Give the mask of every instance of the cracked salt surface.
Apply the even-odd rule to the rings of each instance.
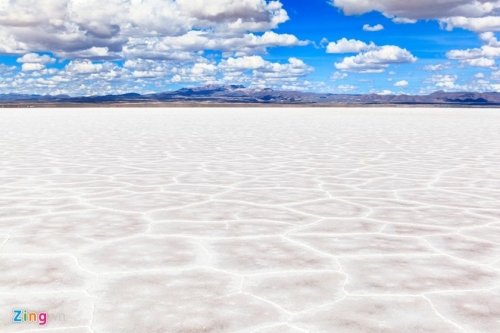
[[[80,333],[117,332],[239,332],[266,333],[471,332],[499,333],[500,325],[500,109],[258,109],[238,108],[216,109],[101,109],[13,109],[0,111],[0,332],[57,332]],[[18,308],[48,312],[48,325],[41,327],[34,323],[13,324],[12,309]]]

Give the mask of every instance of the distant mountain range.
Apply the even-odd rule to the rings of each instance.
[[[335,104],[342,105],[349,104],[370,105],[385,104],[408,105],[463,105],[500,106],[500,93],[492,92],[481,93],[467,92],[448,92],[440,91],[427,95],[413,95],[341,94],[317,93],[293,91],[284,91],[268,89],[250,89],[240,85],[208,85],[203,87],[191,88],[185,88],[178,90],[144,95],[133,93],[118,95],[75,97],[64,95],[34,95],[12,94],[0,94],[0,104],[9,105],[17,103],[30,104],[46,103],[51,104],[65,103],[106,104],[125,103],[129,104],[166,103],[172,102],[179,103],[218,103],[229,104],[234,103],[257,104],[315,104],[324,105]]]

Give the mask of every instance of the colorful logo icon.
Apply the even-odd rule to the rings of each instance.
[[[46,325],[47,321],[47,313],[45,312],[35,313],[37,312],[29,312],[26,310],[19,310],[15,309],[14,311],[13,309],[13,322],[16,323],[32,322],[34,323],[38,322],[39,325]]]

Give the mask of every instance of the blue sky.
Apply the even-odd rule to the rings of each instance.
[[[210,84],[241,84],[249,87],[336,93],[427,94],[438,90],[453,91],[500,91],[500,70],[497,65],[500,54],[500,43],[497,39],[500,28],[500,1],[458,0],[425,0],[413,1],[391,0],[283,0],[277,1],[255,0],[121,0],[60,0],[42,1],[20,0],[0,0],[0,93],[24,93],[81,95],[114,94],[133,92],[147,93]]]

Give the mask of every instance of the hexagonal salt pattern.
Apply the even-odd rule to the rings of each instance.
[[[137,333],[237,332],[258,333],[365,333],[375,332],[500,333],[500,144],[500,110],[470,109],[328,109],[312,108],[102,109],[1,109],[0,114],[0,332]],[[13,310],[48,313],[46,326],[35,322],[13,323]]]

